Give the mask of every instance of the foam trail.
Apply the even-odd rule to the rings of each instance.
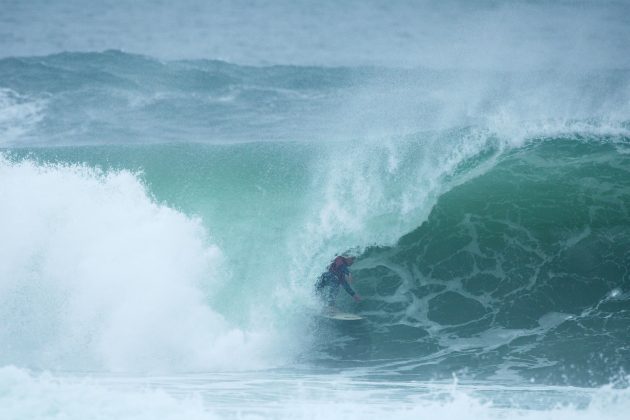
[[[80,370],[104,369],[118,371],[217,369],[258,366],[262,334],[250,333],[231,325],[209,306],[214,291],[228,274],[224,269],[222,251],[209,238],[200,221],[153,201],[136,175],[126,171],[104,173],[81,166],[41,165],[27,160],[16,163],[5,157],[0,157],[0,259],[0,343],[0,363],[33,367]],[[246,358],[233,357],[244,352]]]

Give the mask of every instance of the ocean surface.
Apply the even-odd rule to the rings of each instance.
[[[0,0],[0,417],[4,419],[370,419],[627,419],[630,408],[630,4],[626,2],[438,2],[321,1],[231,2],[16,1]],[[341,253],[356,255],[353,286],[364,299],[357,304],[341,290],[338,307],[365,318],[357,323],[324,319],[312,286],[331,260]]]

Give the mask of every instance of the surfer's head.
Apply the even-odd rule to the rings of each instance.
[[[346,265],[350,266],[351,265],[355,262],[356,257],[352,256],[345,256],[347,257],[343,257]]]
[[[355,257],[351,256],[337,256],[332,262],[329,267],[329,270],[335,271],[339,269],[340,269],[340,267],[344,265],[349,266],[353,264],[355,260]]]

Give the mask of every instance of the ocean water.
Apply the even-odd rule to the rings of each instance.
[[[88,2],[0,2],[0,419],[230,419],[286,418],[627,419],[630,402],[630,5],[626,2],[287,2]],[[342,252],[357,255],[354,286],[364,299],[357,304],[341,291],[338,306],[365,319],[356,323],[323,319],[312,286],[332,258]]]

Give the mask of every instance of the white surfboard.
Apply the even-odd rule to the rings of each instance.
[[[360,316],[355,314],[336,311],[326,311],[321,314],[325,318],[343,321],[354,321],[363,320],[364,318]]]

